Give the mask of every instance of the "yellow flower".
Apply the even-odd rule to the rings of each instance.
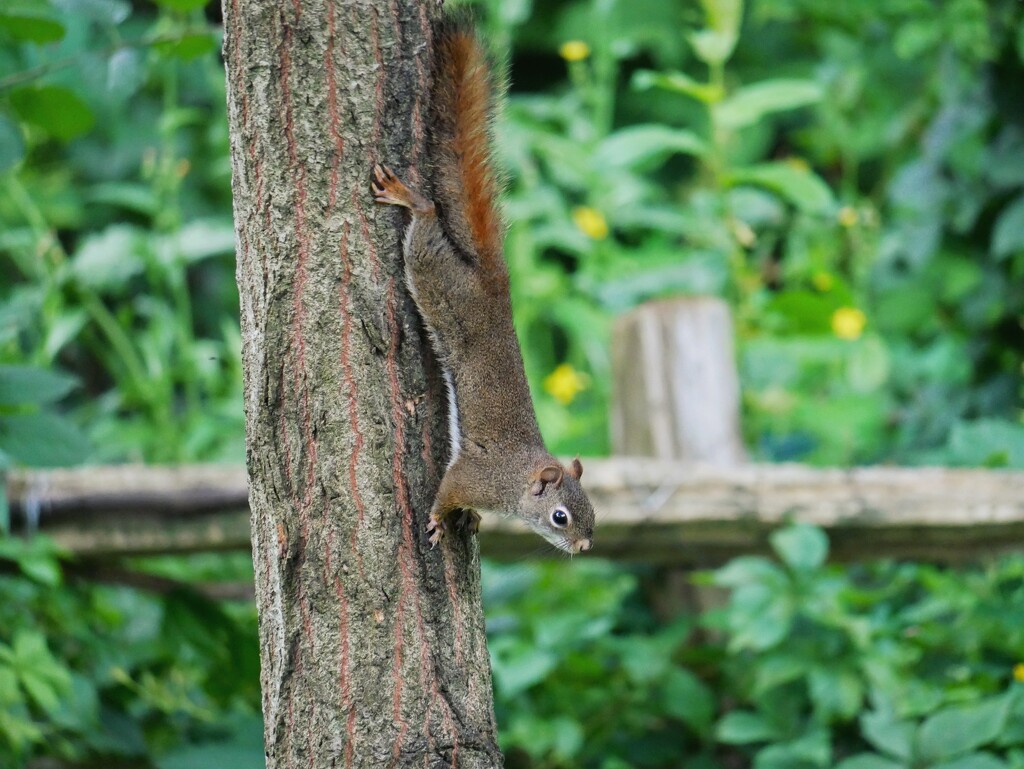
[[[814,274],[811,279],[812,283],[817,290],[824,293],[830,291],[834,284],[834,279],[832,275],[823,271],[819,271]]]
[[[845,228],[850,228],[857,224],[859,219],[858,211],[850,206],[843,206],[838,212],[837,217],[839,224]]]
[[[559,53],[562,58],[569,62],[576,62],[581,61],[589,57],[590,53],[590,49],[587,43],[579,40],[574,40],[563,43],[559,48]]]
[[[595,240],[601,240],[607,237],[609,233],[609,228],[606,220],[603,215],[596,209],[589,207],[575,207],[572,212],[572,217],[577,227],[588,237]]]
[[[1019,663],[1013,666],[1013,677],[1016,681],[1024,683],[1024,663]]]
[[[834,312],[831,319],[831,326],[834,333],[837,337],[847,340],[855,340],[860,337],[866,324],[866,316],[861,310],[851,307],[841,307]]]
[[[571,403],[577,395],[589,386],[589,377],[576,370],[568,363],[563,363],[556,367],[543,381],[544,389],[564,405]]]

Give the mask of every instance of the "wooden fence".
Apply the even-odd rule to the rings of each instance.
[[[845,560],[881,557],[913,558],[952,563],[1024,548],[1024,472],[935,468],[870,468],[822,470],[795,465],[743,465],[727,468],[645,458],[585,459],[585,481],[599,515],[594,556],[686,567],[712,567],[735,555],[766,550],[767,534],[788,519],[821,525],[831,536],[834,557]],[[249,547],[249,516],[244,468],[228,466],[125,466],[12,473],[7,482],[14,531],[42,530],[67,549],[89,559],[126,555],[245,549]],[[531,532],[509,520],[487,516],[479,533],[484,554],[505,559],[556,553]]]
[[[811,469],[800,465],[748,465],[739,430],[739,382],[734,364],[732,320],[726,303],[712,297],[652,301],[621,317],[616,324],[612,348],[615,391],[611,415],[613,450],[622,456],[586,460],[585,484],[599,514],[594,555],[687,568],[714,566],[735,555],[765,550],[769,531],[790,519],[820,525],[830,533],[833,556],[840,559],[891,557],[956,562],[1024,548],[1024,472],[930,468]],[[240,467],[193,466],[179,467],[118,466],[37,472],[15,472],[8,476],[9,503],[15,531],[44,531],[67,549],[96,564],[111,556],[241,549],[249,548],[249,518],[245,471]],[[480,536],[484,554],[504,558],[557,553],[534,534],[506,519],[485,517]]]

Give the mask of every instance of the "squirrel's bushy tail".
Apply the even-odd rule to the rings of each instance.
[[[470,20],[463,16],[447,16],[434,26],[434,59],[433,88],[428,133],[431,144],[429,155],[435,163],[432,173],[435,200],[447,232],[461,249],[476,256],[485,268],[493,268],[498,262],[504,268],[502,253],[503,225],[497,206],[499,184],[493,165],[490,148],[490,129],[494,86],[489,62],[475,34]]]

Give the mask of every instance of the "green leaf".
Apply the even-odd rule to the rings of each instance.
[[[1005,257],[1024,250],[1024,194],[1016,198],[1002,210],[994,226],[990,248],[994,257]]]
[[[761,651],[771,648],[783,640],[790,631],[794,619],[795,608],[792,600],[780,592],[777,586],[758,584],[746,584],[734,590],[726,614],[726,619],[731,636],[728,643],[728,650],[733,653],[746,649]]]
[[[1015,422],[991,418],[968,421],[958,421],[953,425],[948,439],[947,450],[950,462],[966,466],[1002,467],[1024,468],[1024,426]]]
[[[199,33],[188,34],[174,40],[161,42],[154,45],[154,49],[164,54],[173,56],[183,60],[190,60],[215,50],[216,46],[216,39],[209,32],[197,32]]]
[[[43,348],[46,355],[49,359],[54,359],[60,352],[84,327],[88,319],[88,315],[84,309],[69,309],[54,319],[47,330]]]
[[[986,752],[978,752],[965,755],[953,760],[932,765],[929,769],[1008,769],[1007,763],[993,755]]]
[[[696,54],[704,62],[710,64],[720,64],[726,61],[731,55],[738,39],[743,10],[743,0],[702,0],[707,22],[708,28],[691,34],[689,38]]]
[[[905,760],[909,760],[912,754],[915,725],[909,722],[896,720],[894,715],[880,711],[872,711],[861,716],[860,721],[861,730],[865,739],[875,748],[894,757]]]
[[[49,85],[24,88],[13,91],[10,96],[12,106],[21,119],[44,130],[55,138],[66,141],[82,134],[89,130],[94,124],[94,117],[89,107],[74,91],[62,86]]]
[[[738,36],[743,13],[743,0],[700,0],[706,15],[708,27],[716,31]]]
[[[89,446],[85,437],[72,423],[57,415],[44,412],[31,414],[11,414],[0,417],[0,449],[23,465],[41,467],[65,466],[82,462],[88,456]]]
[[[733,711],[728,713],[718,722],[715,732],[715,736],[718,741],[728,744],[746,744],[774,740],[780,737],[778,731],[759,714],[746,711]]]
[[[918,753],[925,759],[932,762],[956,757],[993,741],[1000,733],[1005,723],[1012,701],[1008,695],[988,699],[975,705],[945,708],[926,719],[917,732]]]
[[[735,34],[707,29],[692,33],[687,37],[697,57],[703,62],[709,65],[718,65],[727,61],[734,51],[738,39]]]
[[[25,157],[25,146],[21,131],[17,124],[0,113],[0,175],[15,166]]]
[[[186,262],[193,263],[214,256],[226,254],[234,255],[236,245],[234,225],[229,217],[222,219],[199,219],[188,222],[176,233],[160,243],[156,249],[158,257],[166,264],[171,264],[174,260],[174,255],[180,255]]]
[[[188,11],[204,7],[208,4],[208,0],[156,0],[157,4],[166,8],[179,11]]]
[[[119,98],[127,98],[134,94],[145,81],[145,71],[141,52],[132,48],[123,48],[114,52],[110,57],[107,64],[107,88],[110,93]]]
[[[753,693],[756,696],[760,696],[783,684],[806,677],[811,661],[805,657],[783,653],[765,655],[753,671],[755,678]]]
[[[636,125],[616,131],[599,144],[595,153],[595,159],[599,166],[608,165],[619,168],[630,168],[638,170],[650,170],[659,166],[670,156],[676,153],[701,156],[710,151],[705,142],[692,132],[655,124],[648,125]]]
[[[492,656],[492,663],[496,685],[502,697],[511,698],[540,682],[556,667],[557,659],[552,652],[542,649],[538,649],[530,645],[511,638],[507,638],[508,644],[491,644]]]
[[[14,538],[0,540],[0,559],[15,562],[21,572],[38,583],[51,587],[57,587],[62,581],[62,573],[57,556],[57,551],[52,541],[43,536],[38,535],[26,540]]]
[[[815,709],[815,713],[819,720],[826,723],[838,719],[849,719],[854,717],[860,710],[864,692],[860,679],[854,672],[830,665],[831,666],[820,666],[811,671],[808,683],[808,689]]]
[[[835,769],[908,769],[908,765],[897,762],[874,753],[861,753],[846,759],[836,765]]]
[[[734,186],[746,184],[763,187],[776,193],[800,209],[810,213],[823,213],[835,207],[835,200],[831,190],[820,177],[808,169],[786,162],[773,162],[736,169],[730,174],[729,181]]]
[[[131,5],[123,0],[73,0],[76,14],[105,26],[118,25],[131,16]]]
[[[0,406],[35,403],[40,404],[52,403],[61,399],[77,386],[78,380],[73,376],[56,371],[27,366],[11,365],[0,365]]]
[[[111,225],[97,235],[87,237],[72,258],[72,273],[82,284],[92,288],[109,290],[124,287],[130,279],[144,270],[145,266],[141,253],[142,238],[138,229],[129,225]]]
[[[121,207],[127,210],[153,217],[159,209],[159,200],[151,185],[124,181],[112,181],[95,184],[85,192],[86,199],[91,202]]]
[[[687,724],[694,732],[703,737],[710,736],[715,704],[714,699],[708,687],[688,670],[674,666],[666,675],[663,692],[665,712]]]
[[[680,72],[659,73],[647,70],[639,70],[634,75],[631,83],[632,87],[638,90],[646,90],[653,87],[688,96],[706,104],[711,104],[720,101],[723,95],[721,89],[710,84],[700,83],[684,73]]]
[[[755,757],[754,769],[824,769],[831,766],[831,743],[828,732],[823,729],[816,729],[788,742],[774,744],[761,749]]]
[[[0,473],[0,540],[4,537],[9,537],[11,530],[10,510],[6,477],[1,471]],[[0,471],[6,469],[6,461],[2,451],[0,451]]]
[[[21,685],[32,700],[46,712],[54,712],[60,708],[60,696],[70,690],[71,682],[69,672],[52,655],[47,647],[45,637],[36,630],[17,630],[11,648],[11,660]]]
[[[739,556],[731,560],[713,573],[714,584],[726,587],[738,587],[749,584],[779,583],[784,580],[784,576],[777,566],[767,559],[759,556]]]
[[[889,379],[891,368],[891,358],[888,347],[881,337],[874,335],[865,335],[858,343],[851,345],[846,367],[846,379],[853,391],[860,393],[875,393]]]
[[[4,0],[3,7],[0,11],[0,29],[16,40],[40,44],[61,40],[65,33],[64,26],[57,20],[49,3],[32,0]]]
[[[814,81],[794,79],[779,79],[764,81],[739,88],[723,102],[715,108],[715,116],[720,125],[729,128],[740,128],[754,124],[767,114],[791,110],[818,102],[822,98],[823,92],[821,86]]]
[[[787,566],[797,572],[810,572],[816,570],[826,561],[829,547],[827,537],[820,528],[806,524],[796,524],[773,532],[770,537],[771,546]]]

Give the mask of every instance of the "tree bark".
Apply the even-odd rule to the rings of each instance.
[[[241,315],[253,551],[259,616],[267,767],[494,767],[502,764],[495,737],[490,669],[481,606],[478,548],[474,537],[459,532],[431,551],[422,534],[444,459],[444,399],[420,323],[400,277],[399,211],[374,207],[369,190],[370,168],[378,160],[404,171],[415,184],[422,152],[424,95],[428,92],[430,18],[437,6],[408,0],[352,3],[338,0],[224,0],[225,42]]]

